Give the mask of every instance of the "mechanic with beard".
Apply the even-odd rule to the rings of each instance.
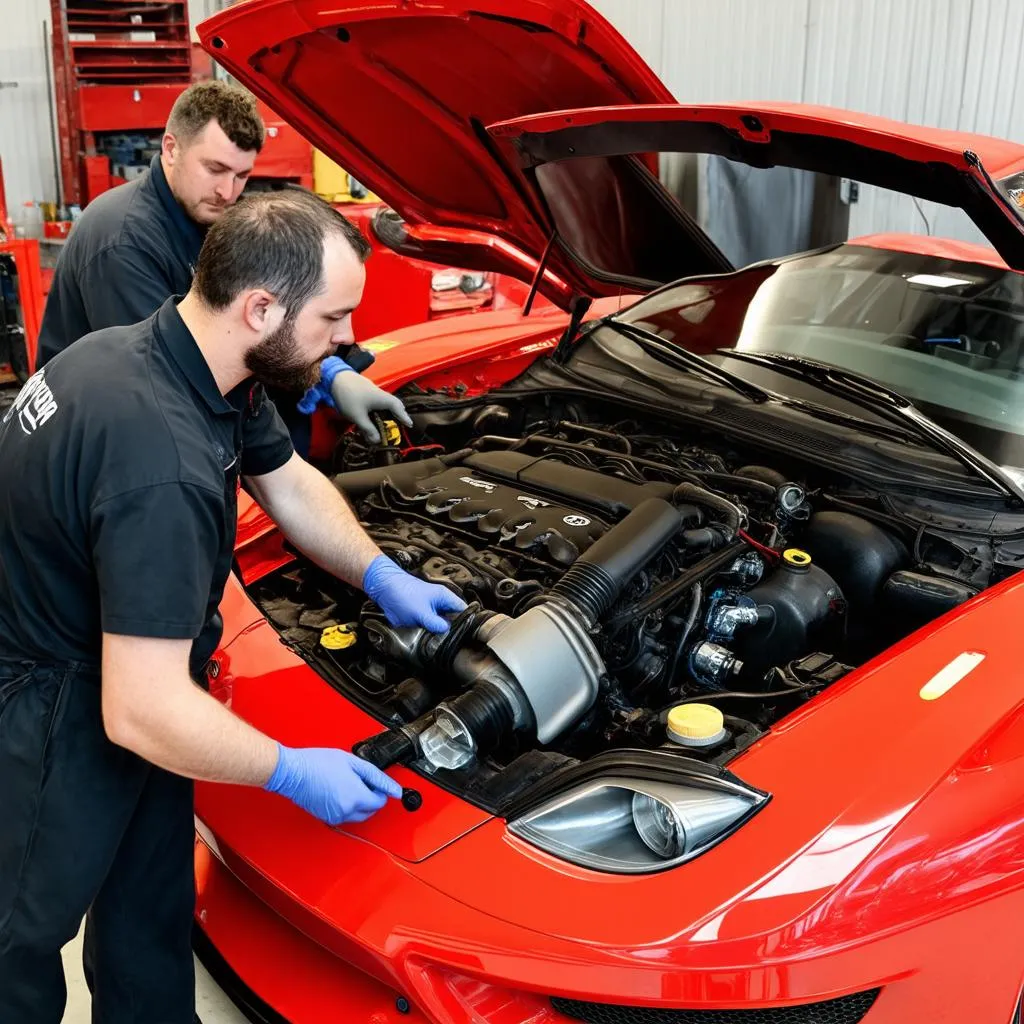
[[[132,325],[152,315],[170,295],[183,295],[189,289],[206,229],[240,198],[266,136],[253,96],[241,87],[216,80],[193,84],[177,98],[170,114],[159,153],[153,158],[149,170],[134,181],[105,192],[89,204],[61,252],[47,301],[39,336],[37,369],[82,336],[106,327]],[[401,401],[359,375],[374,359],[350,340],[342,349],[344,358],[334,353],[322,363],[320,379],[305,393],[276,392],[289,428],[305,454],[309,438],[309,414],[322,402],[356,423],[372,444],[380,440],[369,414],[379,412],[411,425]]]
[[[301,391],[317,379],[323,355],[351,338],[351,315],[362,295],[368,244],[352,224],[310,192],[259,193],[225,212],[207,233],[192,289],[137,325],[100,330],[69,347],[28,380],[0,430],[0,1022],[59,1024],[66,1001],[61,952],[86,914],[95,1020],[110,1024],[193,1024],[194,980],[190,936],[194,911],[192,779],[263,787],[330,824],[362,821],[402,791],[386,774],[342,749],[285,747],[243,721],[196,684],[221,634],[217,611],[231,567],[240,479],[296,548],[340,579],[363,589],[393,624],[447,631],[445,615],[465,608],[455,593],[405,573],[378,549],[330,481],[298,456],[260,381]]]

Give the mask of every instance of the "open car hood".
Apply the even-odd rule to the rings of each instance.
[[[964,210],[1011,269],[1024,270],[1024,145],[990,137],[927,128],[831,108],[797,104],[686,106],[671,104],[571,110],[522,117],[489,127],[489,133],[510,164],[520,167],[521,184],[545,207],[557,228],[561,247],[576,261],[607,282],[639,286],[665,283],[685,276],[686,244],[693,245],[692,224],[634,153],[707,153],[756,167],[788,167],[854,180]]]
[[[471,247],[458,265],[532,276],[551,236],[549,217],[520,179],[517,168],[507,167],[486,133],[489,124],[525,114],[569,107],[671,102],[673,97],[625,40],[583,0],[346,0],[342,5],[321,0],[253,0],[222,11],[197,27],[202,44],[215,59],[293,126],[397,211],[414,228],[422,223],[491,234],[502,241],[501,247]],[[561,250],[553,250],[542,291],[563,306],[574,292],[594,293],[601,286]]]

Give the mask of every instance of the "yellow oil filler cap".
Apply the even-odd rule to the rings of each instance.
[[[710,704],[694,703],[677,705],[670,710],[667,721],[667,734],[669,739],[683,746],[702,747],[714,745],[725,738],[724,716],[720,709]]]
[[[319,644],[327,650],[342,650],[354,645],[357,641],[356,625],[352,623],[329,626],[322,630]]]
[[[782,556],[784,565],[791,570],[802,571],[806,571],[812,563],[811,556],[806,551],[796,548],[789,548],[784,551]]]
[[[383,443],[392,447],[400,445],[402,439],[400,429],[397,423],[392,420],[383,420],[384,432]]]

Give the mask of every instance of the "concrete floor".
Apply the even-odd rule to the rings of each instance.
[[[63,1024],[90,1024],[90,996],[83,977],[81,962],[82,932],[77,938],[63,948],[63,955],[68,991],[68,999]],[[247,1020],[234,1006],[201,965],[196,962],[197,987],[197,1011],[204,1024],[248,1024]]]

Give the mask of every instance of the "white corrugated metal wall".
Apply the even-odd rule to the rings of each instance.
[[[1024,28],[1024,0],[643,0],[590,0],[628,38],[681,101],[703,102],[772,99],[829,104],[921,123],[1024,140]],[[49,0],[0,0],[0,81],[17,81],[17,88],[0,88],[0,155],[4,160],[8,199],[17,216],[26,200],[51,198],[53,175],[40,24],[49,16]],[[920,230],[922,213],[911,203],[864,189],[851,214],[851,233],[890,230]],[[933,233],[971,236],[970,226],[923,203]],[[192,17],[197,20],[221,6],[220,0],[192,0]]]
[[[976,132],[1024,141],[1024,1],[1019,0],[675,0],[591,0],[592,4],[625,34],[681,102],[794,101],[836,106],[937,127]],[[928,204],[862,187],[859,202],[851,208],[850,235],[887,231],[921,231],[925,217],[932,233],[971,239],[980,237],[965,215]]]
[[[0,149],[7,200],[16,223],[25,222],[28,212],[22,204],[36,200],[55,198],[54,171],[50,127],[43,29],[44,20],[49,20],[49,3],[45,0],[0,0]]]

